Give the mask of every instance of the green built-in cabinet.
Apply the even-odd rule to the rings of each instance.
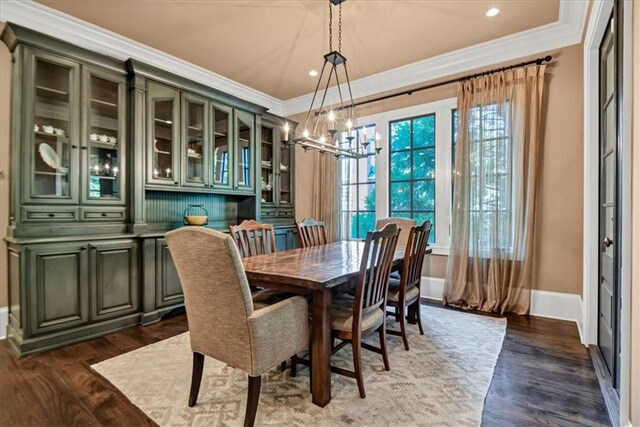
[[[139,324],[151,323],[184,304],[181,285],[163,234],[182,225],[183,212],[190,205],[200,205],[209,211],[208,227],[227,232],[228,226],[249,218],[274,223],[277,250],[285,250],[299,246],[294,219],[294,166],[292,149],[281,142],[280,127],[285,121],[267,113],[266,108],[140,62],[115,60],[9,23],[1,35],[12,54],[12,106],[9,226],[5,237],[8,247],[8,273],[9,289],[9,341],[18,354],[29,354]]]

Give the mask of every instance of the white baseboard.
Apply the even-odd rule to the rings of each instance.
[[[4,339],[6,338],[8,323],[8,316],[9,312],[8,307],[0,307],[0,339]]]
[[[530,315],[549,318],[576,322],[580,336],[582,342],[582,300],[581,295],[537,290],[532,290],[531,297]],[[421,284],[421,297],[428,299],[441,301],[443,293],[445,279],[423,276]]]

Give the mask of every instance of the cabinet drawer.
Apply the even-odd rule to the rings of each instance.
[[[82,208],[81,212],[82,220],[87,221],[124,221],[126,217],[126,208],[111,208],[97,207],[95,208]]]
[[[23,207],[22,212],[23,222],[73,222],[78,220],[78,208],[50,207]]]

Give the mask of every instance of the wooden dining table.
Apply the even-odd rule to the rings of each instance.
[[[358,278],[361,260],[364,250],[364,242],[352,241],[344,241],[318,246],[291,250],[245,258],[243,261],[248,281],[252,285],[304,295],[311,295],[311,313],[312,317],[310,355],[313,362],[311,366],[312,402],[322,407],[331,401],[331,356],[332,344],[331,311],[332,295],[334,290],[354,286]],[[399,246],[394,254],[393,264],[396,270],[401,265],[404,254],[404,248]]]

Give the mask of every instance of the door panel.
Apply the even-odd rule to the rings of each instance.
[[[156,239],[156,307],[160,307],[182,303],[183,301],[183,293],[176,268],[171,256],[167,243],[165,239]]]
[[[147,183],[169,186],[179,186],[180,143],[179,120],[180,116],[179,91],[159,84],[148,83],[148,133],[149,137],[147,145]]]
[[[617,166],[618,162],[617,141],[617,113],[616,46],[612,19],[606,31],[600,49],[600,185],[599,238],[601,243],[600,264],[598,344],[611,377],[615,379],[618,361],[617,354],[617,334],[619,311],[617,301],[618,295],[617,248]]]
[[[85,245],[74,243],[69,244],[58,244],[54,246],[41,246],[29,250],[29,289],[31,310],[30,327],[33,334],[44,333],[81,325],[88,322],[87,254]]]
[[[138,308],[138,293],[139,288],[138,279],[138,247],[136,242],[128,240],[129,241],[96,243],[91,245],[90,256],[92,302],[92,320],[103,320],[135,312]]]

